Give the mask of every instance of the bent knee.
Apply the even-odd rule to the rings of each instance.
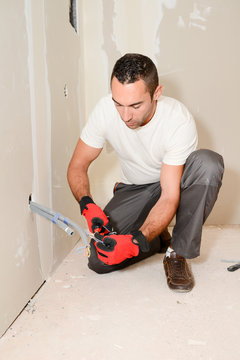
[[[94,240],[91,240],[90,245],[90,255],[88,259],[88,268],[99,274],[103,274],[108,273],[114,270],[115,269],[112,269],[113,266],[105,264],[98,258],[96,250],[94,243]]]
[[[219,154],[211,150],[205,149],[200,149],[202,150],[197,150],[192,153],[189,158],[191,157],[196,167],[196,171],[201,174],[202,180],[208,184],[214,185],[219,183],[222,179],[224,171],[224,164],[223,157]]]

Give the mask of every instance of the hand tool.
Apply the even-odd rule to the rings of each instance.
[[[239,263],[232,265],[227,268],[227,270],[231,272],[235,271],[240,268],[240,263]]]

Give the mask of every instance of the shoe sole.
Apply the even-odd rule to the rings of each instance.
[[[174,292],[177,293],[185,293],[190,292],[193,288],[193,287],[190,289],[185,290],[187,289],[174,289],[169,286],[169,283],[168,285],[169,289]]]

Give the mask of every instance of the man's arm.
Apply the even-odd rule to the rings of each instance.
[[[163,163],[161,171],[160,180],[161,188],[162,190],[160,198],[153,208],[151,210],[145,221],[139,230],[141,231],[148,241],[152,240],[158,235],[167,227],[174,216],[178,207],[180,199],[180,184],[183,171],[184,165],[177,166],[169,165]]]
[[[104,238],[102,243],[98,242],[96,246],[97,253],[100,260],[109,265],[117,264],[120,263],[126,259],[138,255],[140,250],[143,252],[149,251],[149,242],[162,232],[169,224],[176,212],[180,199],[180,183],[184,166],[174,166],[163,164],[161,172],[160,180],[162,191],[160,198],[153,208],[151,210],[145,221],[138,231],[135,231],[129,234],[124,235],[112,234]]]
[[[90,165],[94,160],[98,157],[102,150],[102,148],[96,148],[89,146],[79,139],[74,152],[68,168],[67,176],[70,188],[76,200],[79,202],[83,196],[90,196],[91,198],[89,180],[87,172]]]

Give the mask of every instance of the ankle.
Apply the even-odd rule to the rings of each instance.
[[[170,257],[171,253],[174,252],[174,251],[171,245],[170,245],[167,250],[166,253],[166,257]]]

